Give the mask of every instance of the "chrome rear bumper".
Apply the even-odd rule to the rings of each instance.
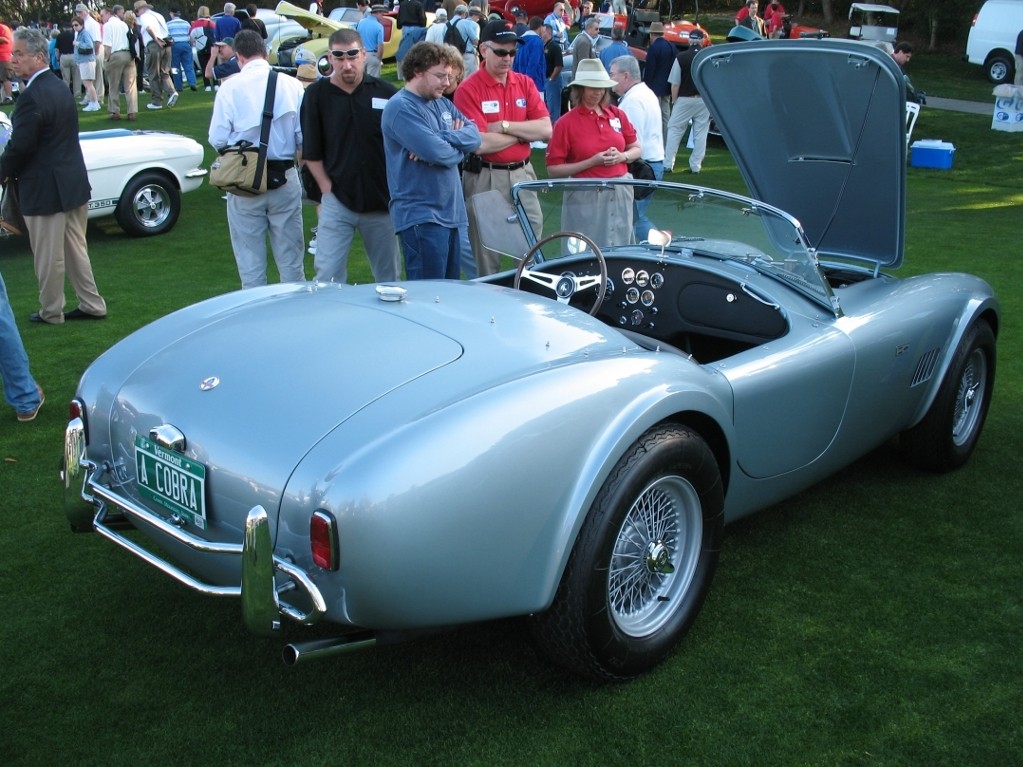
[[[247,513],[242,544],[211,542],[197,537],[177,527],[135,502],[111,491],[102,481],[109,467],[91,462],[87,454],[84,425],[80,418],[74,418],[68,424],[65,435],[62,477],[64,484],[64,510],[74,530],[92,529],[184,585],[203,594],[241,598],[243,616],[247,627],[256,634],[269,635],[279,629],[281,615],[307,625],[315,624],[327,610],[322,594],[306,573],[293,564],[273,555],[269,519],[263,506],[255,506]],[[241,557],[241,583],[236,586],[221,586],[205,583],[118,532],[107,522],[111,508],[131,521],[137,521],[156,529],[178,543],[198,552],[237,556]],[[307,610],[302,610],[282,600],[281,595],[296,589],[306,597],[311,607]],[[281,585],[276,584],[278,572],[287,578]]]

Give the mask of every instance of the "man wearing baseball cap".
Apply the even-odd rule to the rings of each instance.
[[[481,277],[492,274],[500,269],[500,254],[484,249],[471,200],[474,195],[491,190],[498,190],[510,199],[510,190],[515,183],[537,178],[530,162],[531,141],[547,142],[552,132],[550,117],[542,96],[531,79],[512,70],[512,62],[516,53],[517,36],[505,21],[492,21],[487,24],[481,34],[480,52],[482,57],[482,67],[462,83],[455,92],[454,101],[459,110],[479,128],[482,140],[478,153],[469,156],[463,166],[463,189],[468,211],[470,240]],[[535,233],[542,230],[542,217],[538,201],[529,197],[522,199]]]
[[[524,9],[518,6],[514,6],[510,11],[515,19],[515,26],[514,30],[517,36],[520,37],[529,31],[528,20],[528,15]]]
[[[213,54],[207,64],[205,77],[217,82],[216,88],[219,89],[219,83],[231,76],[240,73],[240,65],[235,54],[233,37],[227,37],[213,44]]]
[[[437,44],[443,44],[446,32],[448,19],[447,11],[443,8],[438,8],[435,12],[435,16],[434,23],[426,30],[425,41]]]

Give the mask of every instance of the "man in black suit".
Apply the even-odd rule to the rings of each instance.
[[[21,208],[26,222],[40,287],[40,310],[29,315],[32,321],[60,325],[66,319],[103,319],[106,315],[106,305],[95,284],[86,244],[86,219],[91,190],[78,136],[79,123],[75,100],[67,86],[49,71],[48,40],[39,30],[23,27],[15,31],[12,55],[12,66],[16,75],[25,83],[12,116],[12,134],[0,162],[0,180],[18,180]],[[65,314],[64,269],[78,298],[79,306]]]

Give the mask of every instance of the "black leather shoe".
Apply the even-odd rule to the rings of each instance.
[[[107,315],[96,315],[85,312],[80,308],[76,308],[64,313],[65,320],[105,320]]]
[[[34,323],[51,324],[60,324],[58,323],[53,323],[43,318],[38,311],[36,312],[32,312],[29,316],[29,321]]]

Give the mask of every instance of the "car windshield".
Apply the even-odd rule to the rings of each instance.
[[[737,195],[675,183],[646,184],[626,181],[594,181],[570,179],[532,182],[517,185],[513,191],[518,218],[506,217],[507,224],[523,230],[525,235],[499,237],[494,231],[484,236],[487,246],[514,258],[521,258],[527,248],[547,235],[563,231],[578,232],[587,236],[604,251],[640,248],[669,259],[709,258],[741,263],[782,282],[835,312],[838,305],[797,220],[770,206]],[[615,188],[632,187],[634,195],[646,195],[646,215],[652,226],[637,239],[630,221],[616,222],[613,216]],[[585,249],[586,245],[567,239],[558,241],[536,255],[539,262]],[[500,209],[489,199],[487,209],[493,221]],[[493,247],[493,241],[503,242],[505,247]],[[540,226],[530,226],[530,218]]]

